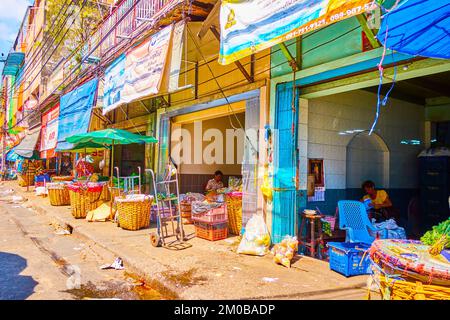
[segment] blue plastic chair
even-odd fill
[[[379,232],[383,234],[383,238],[387,237],[387,229],[378,229],[374,227],[370,221],[367,213],[364,204],[358,201],[344,200],[338,201],[339,219],[339,228],[346,231],[346,242],[362,242],[370,245],[375,239],[370,233],[369,230],[375,233]]]

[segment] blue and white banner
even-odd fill
[[[125,81],[125,69],[126,55],[122,53],[105,71],[105,82],[103,96],[103,113],[104,115],[108,112],[115,109],[121,103],[121,94],[124,87]]]
[[[60,108],[58,130],[58,138],[57,151],[66,150],[71,148],[74,146],[64,140],[68,137],[76,134],[80,134],[88,132],[92,110],[97,91],[98,83],[98,79],[95,78],[61,97],[60,102]]]
[[[233,62],[288,40],[356,15],[361,14],[376,7],[373,0],[259,0],[255,1],[241,0],[222,0],[220,15],[221,41],[219,63],[225,65]]]

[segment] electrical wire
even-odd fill
[[[69,79],[78,69],[95,51],[102,44],[104,40],[108,38],[109,36],[115,29],[133,10],[141,0],[136,0],[132,6],[124,13],[122,17],[120,17],[106,34],[102,38],[81,60],[72,70],[64,79]],[[66,80],[64,80],[48,95],[50,96],[54,94],[60,86],[62,86]],[[92,70],[87,70],[94,74],[100,67],[99,65]],[[77,83],[79,79],[77,76],[66,87],[73,83]],[[71,95],[76,90],[71,90],[70,93]],[[19,124],[17,124],[11,128],[13,128]],[[87,0],[84,0],[84,4]],[[82,74],[79,74],[80,78]]]
[[[21,85],[21,78],[23,78],[29,73],[33,72],[36,68],[38,64],[34,64],[39,57],[39,56],[50,39],[54,41],[47,47],[50,47],[56,40],[49,35],[48,34],[43,43],[40,46],[39,50],[34,51],[31,56],[27,60],[24,70],[20,74],[17,83],[14,88],[10,88],[15,91],[17,87]],[[63,5],[55,18],[52,23],[50,29],[53,29],[54,25],[58,19],[60,15],[66,13],[68,8],[72,5],[75,0],[72,0],[70,4],[67,2],[63,3],[68,4],[63,13],[61,12],[65,5]],[[57,33],[58,36],[62,30],[62,24]],[[66,23],[68,17],[67,15],[63,25]],[[32,68],[31,70],[30,72],[30,68]]]
[[[65,38],[65,37],[70,30],[70,27],[74,24],[75,20],[76,19],[74,19],[69,27],[66,31],[62,38],[60,40],[58,44],[54,49],[47,60],[46,61],[42,66],[40,70],[30,82],[28,86],[24,89],[23,88],[22,93],[29,89],[45,67],[47,62],[51,59],[51,57]],[[81,7],[79,13],[79,15],[87,2],[87,0],[83,0],[82,6]],[[9,128],[10,131],[13,128]],[[15,94],[20,94],[18,93],[17,93]],[[56,90],[58,87],[55,89]]]
[[[237,116],[232,107],[231,104],[223,90],[222,87],[215,76],[209,64],[207,64],[207,66],[211,74],[215,80],[216,84],[219,88],[220,92],[226,101],[229,109],[236,119],[239,124],[239,125],[244,131],[245,136],[249,143],[251,147],[255,152],[257,154],[259,154],[259,151],[254,147],[252,142],[245,131],[244,127]],[[203,53],[197,43],[192,33],[188,24],[186,24],[187,29],[192,40],[198,52],[201,56],[204,61],[206,61],[206,60]],[[233,127],[234,130],[238,129]],[[231,123],[230,124],[233,126]]]
[[[77,19],[75,17],[72,22],[60,40],[57,45],[53,50],[46,61],[42,65],[41,69],[37,72],[32,81],[30,81],[27,87],[22,89],[22,91],[16,91],[18,86],[20,89],[21,81],[19,84],[18,80],[15,85],[11,90],[10,94],[22,94],[30,88],[33,84],[36,79],[46,67],[48,62],[50,61],[53,55],[59,47],[63,41],[70,30],[70,29]],[[62,26],[66,24],[68,19],[71,16],[66,16],[64,23],[59,30],[55,38],[56,39],[64,28]],[[31,61],[26,64],[33,68],[31,71],[32,73],[38,65],[33,63],[37,61]],[[83,2],[83,4],[79,11],[77,16],[79,16],[83,8],[87,1],[87,0]],[[25,77],[25,72],[21,72],[21,78]],[[38,60],[38,57],[34,58]],[[54,44],[54,42],[51,43]]]

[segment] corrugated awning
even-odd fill
[[[377,37],[387,48],[411,55],[433,58],[450,59],[450,3],[447,1],[425,0],[410,0],[403,3],[383,18],[382,25]]]
[[[13,76],[16,75],[19,70],[19,68],[23,61],[25,56],[24,53],[20,52],[12,52],[8,54],[3,71],[3,75],[5,76],[9,75]]]
[[[32,158],[34,152],[36,148],[37,142],[39,138],[40,132],[40,127],[35,129],[28,133],[22,141],[15,147],[14,152],[20,156],[24,157],[25,158]]]

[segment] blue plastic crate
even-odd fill
[[[371,274],[370,261],[368,251],[365,255],[364,252],[368,250],[370,246],[364,243],[333,242],[328,242],[329,252],[329,261],[330,269],[342,274],[347,277],[351,276],[367,274]],[[364,259],[361,263],[361,261],[364,256]]]
[[[50,180],[51,180],[49,175],[47,174],[42,174],[44,175],[39,175],[35,176],[35,182],[50,182]]]

